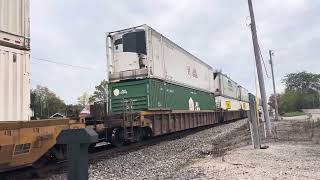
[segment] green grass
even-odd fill
[[[282,116],[285,117],[289,117],[298,116],[307,115],[303,112],[297,111],[295,112],[288,112],[283,114]]]

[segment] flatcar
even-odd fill
[[[72,129],[85,128],[84,122],[74,120],[66,119],[49,119],[45,120],[19,121],[0,121],[0,173],[3,172],[20,168],[30,166],[38,166],[43,163],[52,158],[61,159],[66,158],[66,150],[64,146],[60,145],[56,145],[56,139],[60,133],[64,130]]]
[[[96,106],[91,109],[92,115],[85,123],[82,119],[78,121],[65,119],[57,120],[52,120],[0,122],[0,172],[27,166],[36,165],[49,158],[65,159],[65,147],[56,144],[56,139],[62,130],[87,127],[92,128],[99,134],[100,141],[106,141],[118,146],[128,143],[140,141],[146,138],[224,122],[247,117],[247,108],[227,109],[217,105],[218,97],[215,71],[212,67],[202,61],[147,25],[135,27],[108,33],[107,38],[108,46],[108,65],[109,69],[108,80],[108,103],[102,103],[102,107]],[[241,102],[245,96],[246,91],[235,85],[239,92],[237,101]]]

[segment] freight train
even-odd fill
[[[107,36],[108,56],[109,74],[109,100],[108,105],[109,113],[108,117],[105,121],[107,132],[107,140],[115,144],[122,144],[126,142],[138,141],[146,137],[165,134],[187,129],[246,117],[248,108],[248,91],[223,74],[214,70],[211,66],[202,61],[147,25],[139,26],[108,33]]]
[[[135,27],[108,33],[107,38],[108,64],[109,69],[108,102],[93,105],[91,109],[91,119],[67,120],[49,120],[21,122],[17,121],[0,123],[0,172],[36,164],[45,160],[65,158],[66,151],[64,146],[55,144],[57,136],[64,130],[79,128],[93,128],[99,135],[100,141],[111,143],[117,147],[128,143],[140,141],[146,138],[219,123],[247,117],[248,104],[247,91],[222,73],[216,71],[209,65],[205,63],[147,25]]]
[[[215,93],[216,105],[218,109],[221,109],[231,111],[238,111],[242,109],[243,110],[248,111],[249,109],[249,99],[248,94],[250,93],[246,89],[239,85],[229,77],[226,75],[218,71],[214,73],[214,81],[216,89],[215,88]]]

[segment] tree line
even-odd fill
[[[283,113],[300,111],[303,109],[307,109],[320,108],[320,74],[311,73],[309,72],[303,71],[296,73],[290,73],[285,76],[282,81],[285,85],[285,90],[282,94],[277,94],[276,96],[279,106],[279,113]],[[269,99],[269,104],[271,108],[274,108],[275,95],[271,95]]]
[[[45,86],[38,85],[35,89],[31,89],[31,102],[30,107],[33,112],[32,119],[44,119],[48,118],[56,113],[62,114],[67,117],[78,117],[83,108],[95,102],[102,102],[100,101],[107,102],[107,81],[103,80],[99,85],[95,87],[95,92],[91,95],[86,92],[79,96],[76,104],[67,104],[58,96],[51,90]]]

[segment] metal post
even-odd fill
[[[257,106],[255,100],[255,96],[253,94],[249,93],[249,105],[250,109],[248,113],[248,118],[250,125],[251,135],[253,144],[255,149],[260,149],[261,147],[260,137],[258,124],[257,113]]]
[[[79,179],[85,180],[88,179],[88,148],[89,144],[82,144],[72,143],[67,145],[67,149],[68,163],[68,180]]]
[[[263,76],[262,66],[260,56],[260,52],[259,48],[257,35],[256,31],[256,27],[253,9],[252,2],[251,0],[248,0],[249,12],[250,10],[251,25],[252,37],[254,50],[255,58],[257,69],[259,83],[261,96],[262,104],[264,114],[264,118],[266,123],[267,136],[271,137],[271,124],[268,112],[265,87]]]
[[[273,85],[274,96],[275,106],[275,120],[279,120],[278,106],[277,97],[275,83],[274,73],[273,64],[273,60],[272,58],[273,54],[272,50],[269,50],[270,62],[272,75]]]
[[[88,149],[89,145],[98,141],[98,136],[96,132],[92,129],[86,129],[88,128],[84,129],[71,129],[62,131],[59,135],[57,139],[57,144],[66,144],[67,146],[68,172],[68,180],[87,180],[88,178]]]

